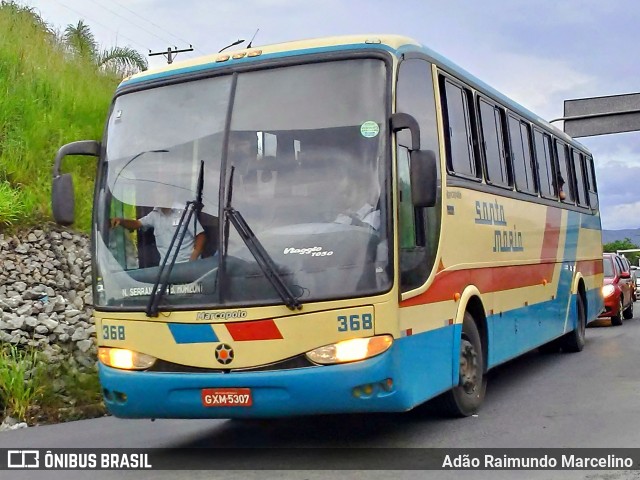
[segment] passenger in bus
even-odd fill
[[[372,185],[359,176],[351,177],[351,181],[348,177],[342,177],[340,188],[341,196],[344,201],[344,211],[338,215],[334,221],[335,223],[348,224],[358,226],[366,226],[372,228],[377,231],[380,227],[380,212],[378,204],[378,199],[373,200]]]
[[[179,225],[182,212],[181,208],[172,208],[156,207],[148,214],[138,219],[128,219],[117,217],[111,219],[111,224],[112,228],[119,226],[132,230],[153,228],[156,242],[156,246],[161,259],[165,258],[176,229]],[[204,230],[199,221],[196,222],[195,235],[194,234],[193,221],[190,221],[176,258],[176,262],[183,262],[195,260],[199,258],[204,248],[206,239]],[[170,260],[175,252],[175,247],[180,237],[178,236],[174,244],[174,248],[171,253]]]
[[[560,199],[561,200],[565,200],[566,196],[566,195],[563,189],[565,182],[561,174],[559,172],[557,176],[557,181],[558,195]]]

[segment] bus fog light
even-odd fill
[[[155,357],[126,349],[105,347],[99,347],[99,351],[98,354],[100,362],[110,367],[129,370],[137,370],[148,369],[155,363],[156,359]]]
[[[356,338],[324,346],[313,350],[306,353],[307,358],[311,361],[318,364],[330,364],[343,363],[363,360],[380,354],[389,349],[393,342],[393,337],[389,335],[383,335],[367,338]]]

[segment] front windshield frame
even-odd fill
[[[117,99],[126,94],[154,89],[162,86],[177,85],[215,77],[236,76],[241,73],[295,66],[359,59],[375,59],[383,62],[385,73],[383,98],[385,119],[390,118],[392,107],[392,89],[394,64],[392,55],[386,51],[374,49],[364,49],[356,52],[335,52],[319,54],[310,54],[278,59],[260,60],[229,66],[215,68],[189,73],[182,73],[169,77],[152,79],[123,87],[118,90],[112,101],[107,118],[111,118]],[[380,199],[384,204],[387,213],[385,217],[386,236],[388,243],[388,265],[390,281],[387,287],[375,292],[361,295],[353,291],[342,297],[331,296],[326,298],[314,298],[312,302],[330,301],[384,294],[392,290],[395,280],[395,255],[393,246],[395,242],[393,203],[392,160],[392,131],[387,129],[381,152],[383,156],[382,169],[384,173],[383,185],[384,197]],[[104,129],[103,144],[95,186],[92,237],[94,254],[99,234],[95,213],[101,208],[99,192],[103,185],[108,165],[106,158],[106,147],[109,133],[107,121]],[[173,311],[237,308],[238,304],[223,304],[208,302],[203,304],[195,302],[183,305],[162,306],[162,310]],[[102,311],[144,311],[144,307],[131,306],[101,305],[96,301],[96,309]],[[240,306],[246,307],[279,305],[280,301],[269,302],[248,300]],[[228,117],[224,132],[223,163],[226,158],[230,116]],[[94,296],[99,294],[100,284],[93,279]],[[224,203],[219,201],[219,218],[223,218]],[[98,272],[96,254],[92,258],[94,272]],[[226,184],[220,188],[220,197],[226,196]],[[226,173],[221,173],[221,181],[225,181]],[[222,172],[226,171],[223,165]]]

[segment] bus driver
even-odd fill
[[[182,214],[182,210],[175,208],[155,207],[150,213],[138,219],[128,219],[117,217],[111,219],[111,227],[121,226],[130,230],[144,229],[153,228],[156,241],[156,246],[161,259],[165,258]],[[176,263],[195,260],[199,258],[205,245],[206,237],[203,228],[198,220],[196,223],[196,231],[194,237],[194,230],[191,224],[187,226],[185,235],[176,258]],[[178,243],[179,236],[174,245]]]

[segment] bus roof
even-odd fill
[[[275,44],[226,51],[177,62],[142,72],[124,79],[117,89],[141,82],[188,73],[219,68],[252,61],[281,58],[308,54],[363,49],[379,49],[398,55],[410,52],[420,52],[442,68],[474,87],[488,94],[516,113],[540,124],[564,140],[579,146],[587,152],[586,147],[570,137],[562,131],[542,118],[488,85],[450,60],[407,36],[386,34],[354,35],[326,37],[293,41]]]
[[[236,62],[243,62],[262,59],[266,57],[284,57],[311,53],[315,51],[344,50],[355,48],[382,48],[388,51],[397,51],[401,46],[410,45],[420,47],[419,43],[408,37],[397,35],[348,35],[301,40],[234,50],[226,50],[220,53],[216,53],[174,63],[142,72],[127,78],[121,84],[127,84],[133,81],[144,80],[151,76],[169,75],[187,70],[196,70],[200,67],[212,68],[228,66],[227,61]],[[253,52],[259,53],[254,57],[247,57]],[[232,58],[244,54],[244,57],[237,59]]]

